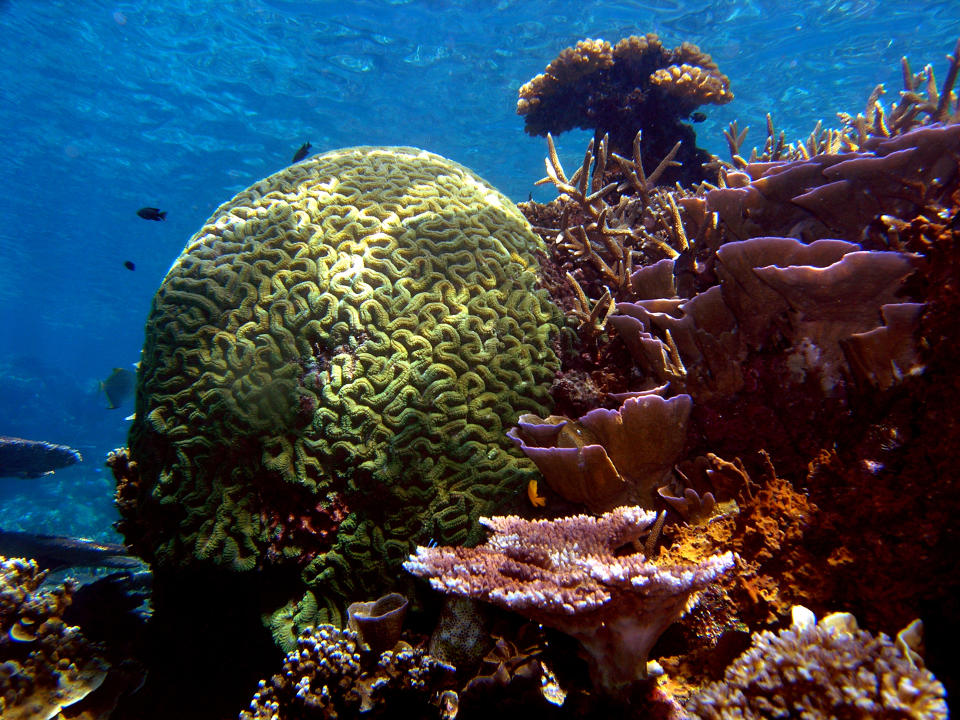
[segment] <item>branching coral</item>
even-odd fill
[[[58,716],[63,708],[73,705],[98,689],[106,678],[109,665],[83,636],[78,627],[68,626],[61,617],[70,603],[76,585],[70,582],[49,591],[41,590],[40,585],[45,576],[33,561],[0,557],[0,715],[6,720],[47,720]]]
[[[944,688],[928,670],[915,666],[908,656],[885,635],[874,636],[858,628],[853,616],[846,614],[829,615],[817,622],[805,608],[794,608],[794,625],[778,634],[765,631],[754,637],[752,647],[728,668],[722,681],[706,688],[688,704],[687,709],[693,717],[708,720],[735,717],[747,719],[781,717],[879,719],[945,720],[948,716]]]
[[[363,649],[358,635],[353,630],[342,630],[330,625],[322,625],[315,628],[307,628],[297,639],[296,648],[287,655],[281,672],[261,681],[248,709],[240,713],[241,720],[304,720],[334,718],[384,717],[401,715],[452,719],[456,715],[457,695],[451,690],[454,668],[401,641],[389,650],[377,653]]]
[[[221,207],[189,242],[157,292],[148,322],[128,459],[114,463],[122,490],[122,528],[141,555],[169,568],[213,562],[242,571],[273,564],[295,567],[318,600],[320,617],[335,618],[348,598],[373,596],[394,585],[394,570],[415,541],[471,542],[481,538],[476,518],[513,498],[535,469],[512,451],[502,432],[522,412],[544,412],[557,360],[550,345],[558,313],[536,284],[538,240],[512,203],[463,166],[418,149],[363,147],[334,151],[303,161],[252,186]]]
[[[645,143],[644,162],[655,167],[677,143],[681,143],[678,158],[683,167],[682,172],[669,172],[669,180],[695,181],[703,178],[700,165],[709,158],[696,147],[692,129],[680,121],[704,103],[723,104],[733,99],[728,80],[709,56],[688,42],[672,50],[665,48],[654,33],[643,36],[632,36],[621,40],[614,46],[604,40],[584,40],[565,50],[540,74],[524,85],[519,91],[518,114],[525,116],[525,130],[531,134],[561,133],[574,127],[595,130],[595,141],[609,134],[611,151],[628,153],[636,135],[642,131]]]
[[[880,140],[905,133],[920,126],[938,123],[947,124],[960,122],[960,100],[954,89],[960,67],[960,39],[952,54],[947,56],[949,63],[942,88],[938,90],[932,66],[927,64],[920,73],[914,74],[906,57],[901,58],[903,89],[899,92],[900,99],[885,109],[880,101],[886,90],[882,84],[876,86],[870,95],[863,112],[854,116],[843,111],[837,115],[842,125],[841,129],[824,128],[821,120],[805,140],[794,143],[787,142],[784,131],[777,132],[770,114],[766,116],[767,137],[763,149],[754,148],[747,160],[740,153],[749,128],[740,129],[736,120],[724,131],[734,168],[741,169],[752,163],[789,160],[805,160],[820,154],[835,154],[869,148]]]
[[[637,507],[620,507],[597,518],[584,515],[541,521],[527,521],[514,516],[486,518],[481,522],[494,532],[484,545],[474,548],[452,547],[421,547],[403,566],[416,576],[428,578],[435,589],[488,601],[575,637],[585,650],[595,686],[612,695],[624,695],[636,681],[646,678],[646,663],[651,647],[666,628],[692,606],[697,592],[705,588],[734,563],[730,553],[710,557],[695,565],[658,565],[639,553],[620,555],[617,551],[642,537],[652,526],[657,515]]]

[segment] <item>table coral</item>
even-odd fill
[[[816,623],[809,610],[794,608],[794,625],[776,635],[766,630],[754,636],[753,645],[726,670],[723,681],[712,684],[692,699],[686,708],[693,718],[708,720],[735,717],[747,720],[776,717],[801,717],[813,720],[822,718],[944,720],[948,717],[944,688],[928,670],[918,666],[885,635],[874,636],[858,628],[853,616],[840,614],[828,615]]]
[[[244,571],[268,563],[295,565],[330,618],[346,598],[374,596],[396,582],[395,569],[415,541],[471,542],[480,539],[476,518],[520,493],[535,470],[512,450],[502,431],[522,412],[544,412],[557,361],[550,344],[559,315],[537,283],[539,241],[513,204],[465,167],[414,148],[357,147],[315,156],[257,183],[220,207],[186,246],[156,294],[148,320],[128,459],[115,465],[123,471],[122,530],[143,556],[170,568],[206,560]]]
[[[597,518],[584,515],[532,522],[513,516],[485,518],[481,521],[494,532],[485,544],[475,548],[453,547],[422,547],[403,565],[410,573],[427,578],[436,590],[484,600],[571,635],[579,641],[586,654],[595,687],[612,696],[627,696],[637,681],[647,677],[646,663],[651,648],[665,629],[691,607],[697,594],[733,565],[732,553],[715,555],[691,565],[657,564],[640,553],[622,554],[616,552],[648,533],[657,516],[638,507],[620,507]]]
[[[629,153],[637,133],[642,130],[644,142],[644,164],[654,168],[677,143],[681,144],[677,158],[683,171],[668,171],[666,181],[694,182],[704,178],[700,165],[710,158],[705,152],[696,148],[693,129],[681,122],[703,104],[725,104],[733,99],[728,79],[708,55],[689,42],[672,49],[665,48],[655,33],[621,39],[615,46],[604,40],[583,40],[564,50],[538,75],[520,88],[517,113],[525,117],[525,129],[530,134],[560,133],[575,127],[594,130],[597,143],[605,135],[609,135],[610,150],[623,154]]]

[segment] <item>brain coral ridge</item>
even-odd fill
[[[266,557],[304,564],[304,579],[324,597],[373,596],[389,582],[388,560],[403,560],[412,541],[467,542],[480,539],[475,519],[514,496],[535,470],[513,450],[503,434],[521,412],[545,412],[549,383],[558,365],[550,344],[560,314],[536,285],[540,242],[513,203],[463,166],[415,148],[355,147],[315,156],[262,180],[221,206],[189,242],[158,290],[149,316],[139,378],[137,411],[128,446],[140,474],[136,501],[125,503],[124,523],[140,541],[139,552],[172,567],[206,559],[242,570],[261,565]]]

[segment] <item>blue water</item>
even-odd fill
[[[112,481],[102,463],[107,451],[124,443],[130,406],[108,411],[96,381],[137,360],[151,297],[187,239],[220,203],[251,183],[283,167],[305,139],[318,151],[358,144],[418,145],[468,165],[516,200],[525,200],[542,173],[545,141],[525,135],[515,110],[518,87],[537,73],[562,49],[587,36],[611,40],[655,30],[669,47],[686,40],[699,44],[730,78],[736,100],[727,106],[705,108],[709,119],[697,128],[699,146],[726,155],[721,129],[733,118],[753,127],[746,144],[762,143],[763,117],[768,111],[791,140],[807,135],[818,119],[835,126],[836,111],[859,111],[876,82],[900,89],[900,55],[909,55],[915,70],[930,61],[941,75],[960,29],[960,2],[855,0],[787,3],[782,0],[619,2],[504,0],[317,2],[285,2],[278,0],[103,2],[0,0],[0,184],[4,189],[0,238],[0,433],[69,444],[84,452],[85,463],[38,480],[0,479],[0,528],[113,538]],[[558,142],[571,165],[582,157],[585,133],[567,133]],[[147,222],[134,215],[137,208],[153,205],[169,211],[167,222]],[[538,188],[535,199],[551,196]]]

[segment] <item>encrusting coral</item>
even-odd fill
[[[452,719],[457,713],[457,695],[452,689],[454,668],[401,641],[388,650],[377,652],[364,649],[356,632],[327,625],[306,629],[297,639],[295,649],[288,653],[281,672],[261,681],[248,709],[240,713],[241,720],[323,720],[328,718],[429,717]]]
[[[752,647],[727,668],[723,681],[710,685],[692,699],[685,708],[693,718],[707,720],[735,717],[747,720],[777,717],[799,717],[815,720],[840,717],[867,720],[945,720],[948,716],[944,688],[928,670],[916,664],[919,654],[908,650],[905,641],[900,647],[883,634],[876,637],[858,628],[852,615],[839,613],[826,616],[817,622],[810,611],[796,606],[793,625],[777,634],[765,631],[754,636]]]
[[[596,142],[608,134],[611,152],[629,153],[638,132],[644,133],[644,163],[653,168],[679,143],[677,158],[683,169],[667,172],[666,181],[695,182],[703,178],[700,166],[710,159],[705,152],[696,148],[693,129],[681,122],[703,104],[724,104],[733,99],[728,80],[709,55],[689,42],[672,49],[665,48],[655,33],[621,39],[615,46],[604,40],[584,40],[564,50],[538,75],[520,88],[517,113],[524,116],[526,132],[537,135],[556,134],[577,127],[594,130]]]
[[[646,679],[649,651],[663,631],[693,605],[697,594],[733,565],[732,553],[718,554],[691,565],[657,564],[640,553],[622,554],[617,552],[649,532],[657,516],[638,507],[621,507],[597,517],[583,515],[531,522],[515,516],[486,517],[480,521],[494,532],[484,545],[474,547],[420,547],[403,566],[416,576],[427,578],[436,590],[484,600],[575,637],[585,651],[595,688],[613,697],[627,697],[638,680]]]
[[[123,492],[121,530],[140,555],[167,568],[211,562],[241,570],[272,565],[296,566],[319,604],[319,619],[339,617],[346,599],[378,594],[396,583],[395,570],[417,540],[467,543],[481,539],[476,519],[515,497],[535,471],[531,463],[513,451],[503,432],[523,412],[546,413],[549,382],[558,364],[550,344],[559,315],[543,291],[535,290],[540,242],[512,203],[466,168],[430,153],[411,148],[360,147],[328,152],[292,166],[256,184],[219,208],[188,244],[157,292],[148,321],[128,456],[113,463]]]
[[[76,584],[69,582],[51,590],[39,589],[47,573],[39,570],[35,561],[0,557],[0,716],[6,720],[46,720],[59,716],[63,709],[76,704],[101,687],[107,676],[109,666],[96,647],[85,639],[78,627],[68,626],[61,617],[71,601]]]

